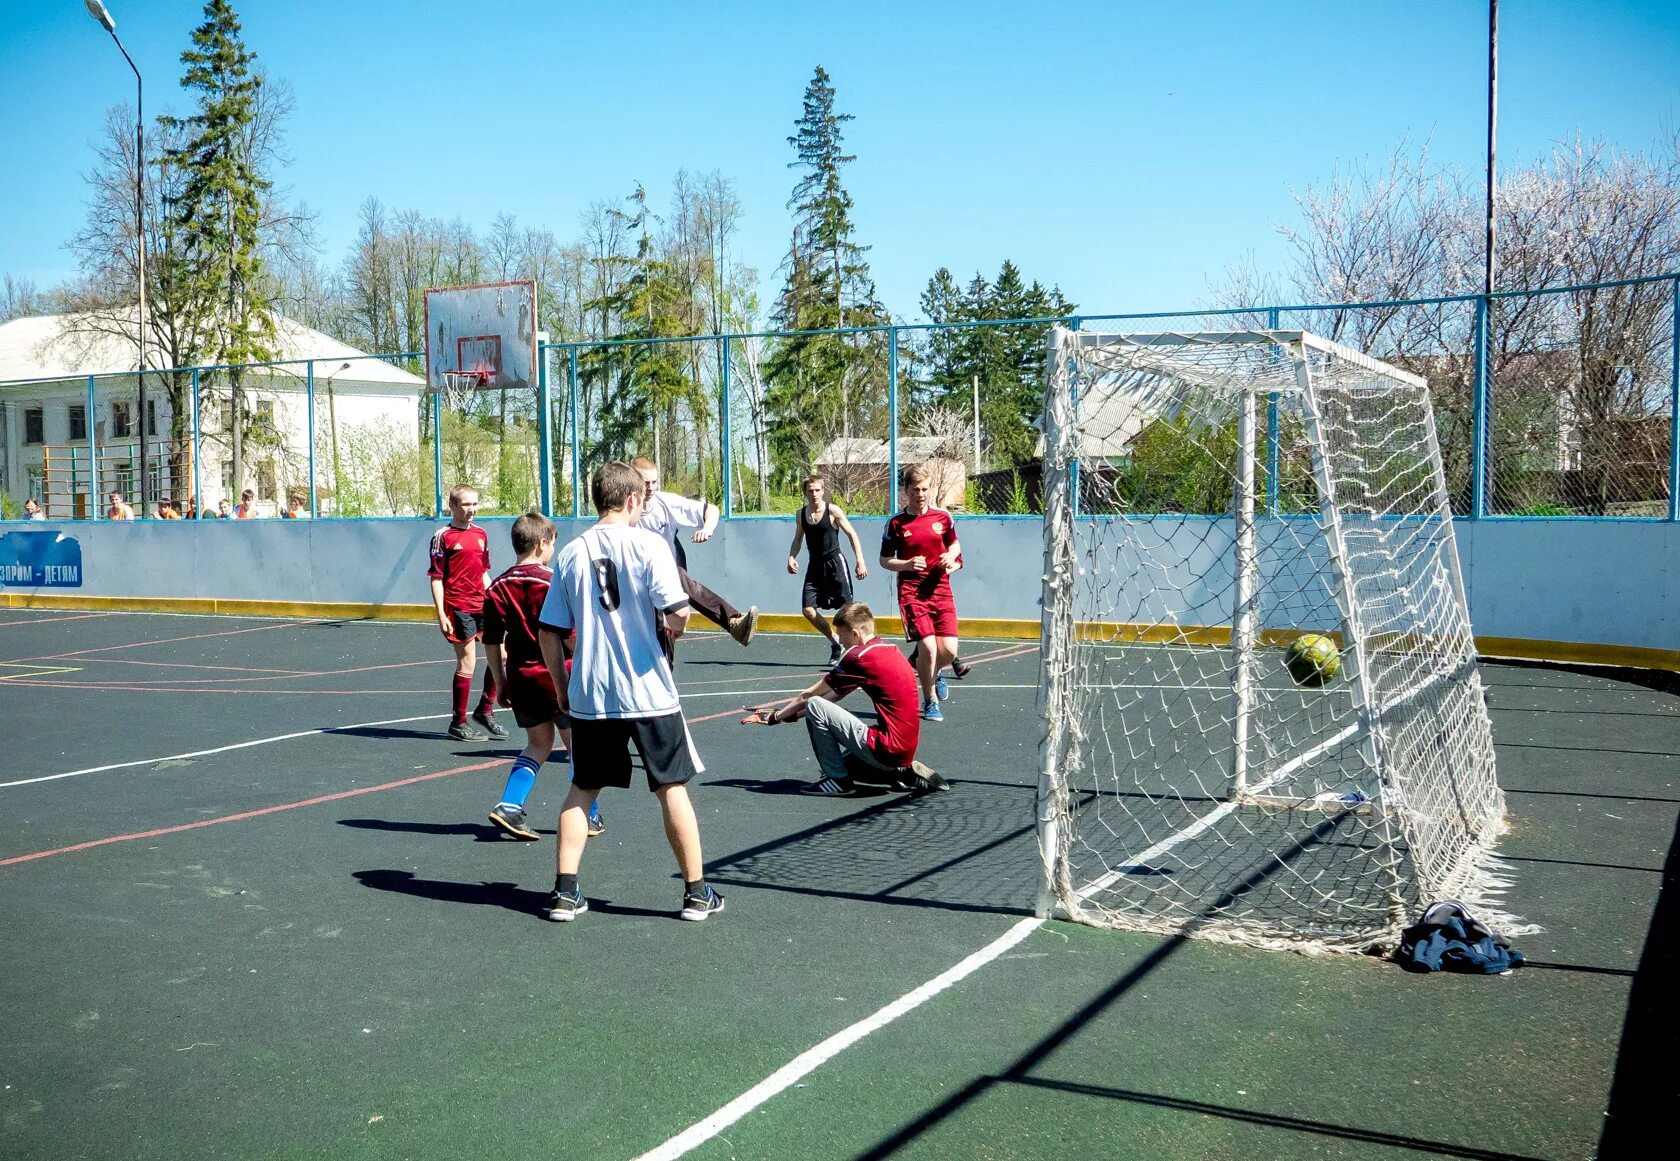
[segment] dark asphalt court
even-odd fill
[[[587,849],[582,877],[593,911],[568,926],[537,917],[552,882],[553,821],[568,769],[546,765],[531,802],[544,842],[504,842],[485,820],[517,745],[462,745],[442,737],[450,662],[436,631],[425,625],[0,610],[0,1158],[635,1158],[682,1134],[814,1047],[944,973],[1021,924],[1035,900],[1036,648],[1029,642],[969,642],[976,668],[925,735],[923,756],[956,784],[951,794],[819,801],[792,792],[815,771],[801,730],[738,727],[738,706],[808,684],[827,655],[816,638],[763,636],[746,651],[715,634],[679,646],[686,711],[708,769],[696,792],[711,878],[728,896],[728,912],[705,925],[676,922],[679,891],[652,797],[640,790],[607,794],[608,832]],[[1531,965],[1507,979],[1409,975],[1373,958],[1296,956],[1047,923],[901,1017],[842,1047],[685,1155],[697,1158],[1569,1158],[1646,1156],[1674,1108],[1675,856],[1680,784],[1680,693],[1649,674],[1490,664],[1484,669],[1514,829],[1500,849],[1515,880],[1508,906],[1545,930],[1517,941]]]

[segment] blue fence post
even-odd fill
[[[306,363],[306,418],[308,449],[309,507],[312,518],[319,516],[316,471],[316,405],[314,364],[312,360]]]
[[[722,401],[721,424],[721,474],[723,493],[721,509],[725,520],[733,516],[733,494],[731,411],[731,341],[726,338],[721,341],[720,377]]]
[[[1266,512],[1274,516],[1278,510],[1279,484],[1279,396],[1277,392],[1269,392],[1267,399],[1267,423]],[[1268,308],[1267,317],[1268,330],[1279,330],[1280,314],[1277,307]]]
[[[898,478],[898,431],[899,413],[897,396],[898,374],[898,329],[894,327],[888,330],[888,403],[889,407],[888,472],[886,499],[886,514],[890,515],[897,510]]]
[[[191,373],[191,420],[193,455],[192,482],[195,508],[202,517],[204,511],[201,484],[201,423],[200,400],[200,374],[198,369],[194,368]]]
[[[444,491],[442,485],[443,458],[442,407],[442,391],[435,391],[432,396],[432,421],[434,440],[434,517],[441,518],[444,508]]]
[[[1489,410],[1489,357],[1488,340],[1490,299],[1484,296],[1475,300],[1472,446],[1470,520],[1480,519],[1487,511],[1488,428]]]
[[[1672,282],[1671,403],[1671,423],[1669,520],[1680,523],[1680,276]]]
[[[581,484],[580,480],[581,450],[581,440],[579,428],[578,367],[577,348],[575,344],[568,347],[568,368],[570,435],[570,454],[572,470],[572,484],[571,515],[573,519],[581,518]]]
[[[538,344],[538,408],[540,495],[539,504],[542,515],[552,518],[553,487],[552,473],[553,469],[552,408],[551,389],[549,372],[550,348],[545,344]]]
[[[100,507],[100,496],[99,449],[97,439],[96,400],[96,377],[90,374],[88,378],[85,423],[90,463],[89,501],[88,508],[90,517],[97,520]],[[71,506],[74,514],[74,497],[72,493]]]

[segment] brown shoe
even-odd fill
[[[732,618],[727,629],[730,636],[739,644],[743,646],[749,645],[754,635],[758,618],[758,610],[757,606],[752,606],[744,613]]]

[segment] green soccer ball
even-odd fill
[[[1340,670],[1340,653],[1334,641],[1325,635],[1307,634],[1296,639],[1287,649],[1285,662],[1292,679],[1300,686],[1322,687],[1330,683]]]

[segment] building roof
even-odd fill
[[[887,441],[857,437],[834,439],[814,461],[820,465],[885,465],[889,463],[889,447]],[[939,456],[941,450],[954,441],[944,437],[901,436],[898,441],[898,462],[905,464],[925,462]]]
[[[106,334],[78,333],[68,325],[74,316],[61,314],[18,318],[0,325],[0,387],[10,381],[56,379],[99,374],[133,373],[137,362],[136,343],[129,337]],[[423,390],[426,380],[286,317],[275,314],[277,360],[317,360],[316,376],[336,373],[342,381]],[[158,368],[157,352],[151,351],[146,359],[149,370]],[[300,377],[306,369],[300,365],[288,369]],[[352,365],[344,371],[338,369],[345,361]]]

